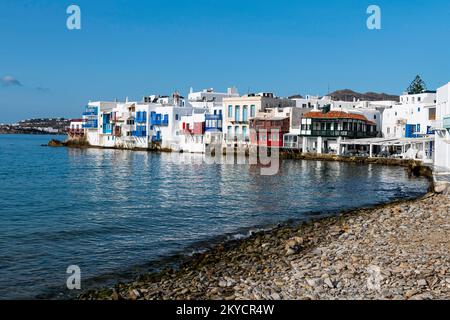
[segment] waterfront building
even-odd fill
[[[272,116],[268,114],[250,119],[250,145],[253,146],[275,148],[283,148],[283,138],[285,134],[289,133],[290,125],[290,118],[286,116],[285,117],[281,116]]]
[[[114,103],[100,102],[89,103],[83,115],[83,127],[86,133],[88,143],[93,146],[127,148],[141,148],[146,149],[150,148],[177,149],[180,142],[179,127],[181,117],[192,114],[193,108],[185,105],[184,99],[178,93],[174,93],[172,97],[166,97],[152,96],[144,97],[143,102],[131,102],[127,101],[123,103],[115,102]]]
[[[194,153],[205,153],[205,142],[204,140],[206,120],[205,113],[194,114],[187,116],[182,116],[180,124],[180,133],[181,139],[179,147],[180,147],[179,151]]]
[[[435,167],[441,168],[445,171],[450,172],[450,83],[448,83],[437,90],[436,105],[436,119],[433,123],[433,127],[435,131],[435,147],[436,151],[435,158]]]
[[[434,134],[432,128],[432,122],[436,120],[436,91],[426,91],[419,94],[405,94],[400,97],[400,103],[384,110],[383,115],[383,120],[382,129],[383,137],[390,138],[410,138],[421,137]]]
[[[250,136],[249,130],[250,124],[250,119],[255,118],[266,112],[267,109],[276,108],[295,107],[295,101],[289,99],[276,97],[273,93],[259,93],[257,94],[248,94],[243,96],[224,98],[223,101],[223,116],[224,142],[227,147],[236,147],[242,145],[246,146],[248,144]]]
[[[70,138],[80,138],[84,136],[83,121],[83,119],[72,119],[70,122],[69,128],[68,130],[68,134]]]
[[[224,93],[215,91],[211,88],[196,92],[191,88],[188,98],[188,106],[192,107],[192,115],[183,116],[180,122],[180,132],[181,138],[179,150],[185,152],[200,153],[204,153],[208,145],[222,143],[223,135],[223,98],[238,97],[237,88],[230,88]]]
[[[103,133],[103,125],[101,125],[101,117],[102,113],[110,111],[117,106],[117,102],[96,101],[98,102],[89,102],[85,108],[82,119],[83,119],[83,129],[85,129],[85,135],[88,143],[93,146],[102,146],[101,138]]]
[[[300,137],[302,137],[302,151],[316,153],[338,153],[338,146],[342,140],[348,139],[376,137],[378,133],[376,129],[376,123],[367,119],[362,113],[356,110],[352,111],[339,109],[335,110],[329,110],[325,109],[321,111],[317,110],[305,114],[301,121],[301,126]]]

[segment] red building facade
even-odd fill
[[[262,118],[254,118],[250,120],[250,141],[252,145],[264,147],[277,148],[283,148],[283,136],[290,131],[290,117],[264,117]]]

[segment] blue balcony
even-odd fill
[[[147,112],[143,111],[140,111],[136,112],[135,122],[138,123],[146,123],[147,121]]]
[[[135,137],[147,137],[147,132],[145,131],[132,131],[132,136]]]
[[[136,126],[135,130],[132,131],[132,136],[137,137],[147,137],[147,130],[146,126]]]
[[[161,114],[156,114],[155,112],[151,112],[151,121],[150,123],[152,126],[157,125],[155,126],[160,126],[161,124]]]
[[[97,116],[98,114],[98,107],[88,106],[87,107],[86,105],[85,110],[82,115],[85,116]]]
[[[83,122],[82,127],[84,129],[97,129],[98,127],[98,121],[96,120],[91,120]]]
[[[162,117],[161,126],[168,126],[169,124],[169,115],[167,114]]]
[[[169,116],[168,114],[164,115],[158,114],[156,112],[152,112],[151,115],[151,119],[150,124],[153,126],[168,126],[169,124]]]
[[[205,117],[205,131],[216,131],[222,132],[223,124],[223,119],[222,114],[214,115],[206,114]]]

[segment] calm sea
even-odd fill
[[[267,228],[289,220],[302,220],[347,209],[376,204],[399,198],[417,197],[427,191],[427,181],[422,178],[409,178],[403,168],[308,161],[283,161],[278,176],[261,176],[259,168],[246,165],[201,164],[204,156],[90,149],[86,150],[42,147],[51,137],[46,136],[0,135],[0,299],[13,298],[66,298],[70,292],[65,288],[68,265],[78,265],[81,269],[83,289],[107,285],[119,280],[129,280],[137,274],[150,270],[155,270],[218,241],[240,237],[260,228]]]

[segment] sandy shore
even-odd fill
[[[267,232],[258,234],[248,239],[219,246],[208,252],[195,257],[176,271],[168,270],[158,274],[146,275],[129,284],[119,284],[112,290],[106,289],[84,294],[81,299],[221,299],[229,300],[240,299],[450,299],[450,196],[431,193],[418,200],[400,202],[368,209],[362,209],[293,227],[283,227]]]

